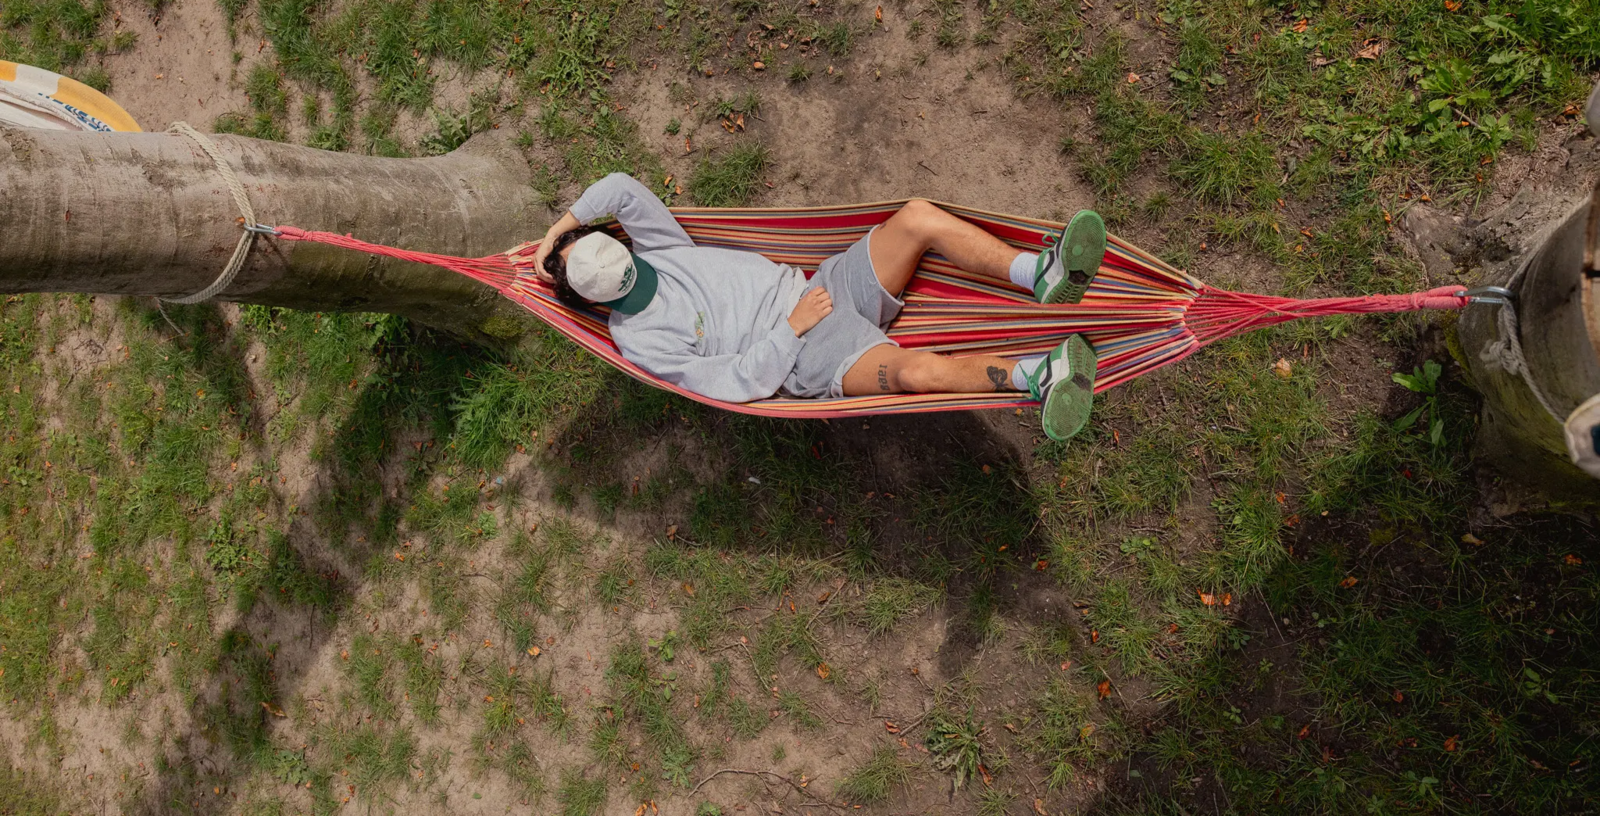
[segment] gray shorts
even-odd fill
[[[883,344],[897,345],[884,333],[905,303],[885,290],[875,274],[869,251],[870,232],[842,253],[826,258],[809,282],[808,290],[820,286],[827,290],[833,302],[833,311],[806,334],[794,368],[784,382],[783,392],[793,396],[810,398],[842,396],[842,380],[847,371],[870,349]]]

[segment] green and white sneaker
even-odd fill
[[[1106,252],[1107,232],[1102,218],[1093,210],[1083,210],[1078,212],[1056,237],[1052,246],[1039,256],[1036,266],[1034,293],[1037,301],[1044,304],[1078,304],[1092,283]]]
[[[1065,441],[1080,431],[1090,416],[1093,398],[1097,359],[1091,344],[1081,335],[1072,335],[1049,354],[1028,377],[1029,391],[1041,404],[1043,430],[1052,440]]]

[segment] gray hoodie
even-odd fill
[[[729,402],[746,402],[774,395],[786,380],[805,341],[795,335],[787,320],[807,286],[801,271],[775,263],[754,252],[696,246],[663,203],[643,185],[628,175],[614,173],[591,185],[571,208],[572,216],[587,225],[611,213],[633,242],[633,251],[656,269],[659,279],[657,294],[648,306],[636,314],[611,313],[608,325],[622,355],[658,378],[711,398]]]

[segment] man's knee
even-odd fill
[[[921,238],[928,239],[937,229],[940,221],[948,215],[931,202],[923,199],[912,199],[902,206],[894,217],[898,221],[909,231]]]

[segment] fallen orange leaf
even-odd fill
[[[883,10],[881,5],[875,8],[875,21],[881,23],[883,19]]]
[[[1448,752],[1452,752],[1456,751],[1459,745],[1459,735],[1453,735],[1446,740],[1444,744],[1444,749]]]
[[[816,672],[820,679],[827,680],[831,673],[829,666],[824,662],[817,665]]]
[[[1577,566],[1582,564],[1583,562],[1581,558],[1572,554],[1567,554],[1564,558],[1564,562],[1569,565]]]
[[[1212,594],[1197,590],[1199,598],[1203,605],[1210,606],[1214,606],[1216,603],[1216,597]]]
[[[1306,724],[1298,733],[1296,738],[1303,740],[1309,736],[1311,728],[1310,724]]]
[[[1293,31],[1299,33],[1307,30],[1309,23],[1309,19],[1300,19],[1293,27]]]
[[[1358,583],[1358,579],[1353,576],[1348,576],[1340,582],[1340,586],[1344,588],[1352,587]]]
[[[1109,680],[1102,680],[1097,686],[1097,690],[1099,699],[1106,699],[1110,694],[1110,685]]]

